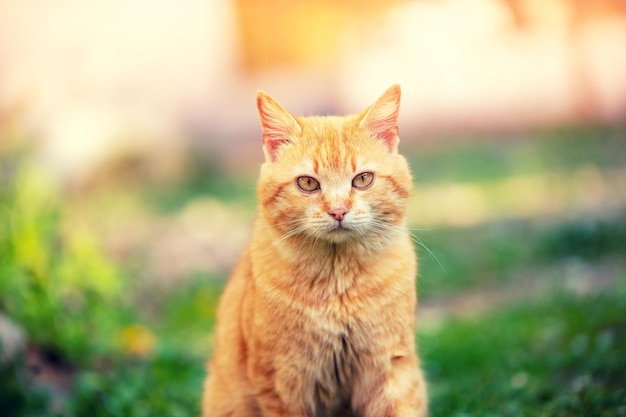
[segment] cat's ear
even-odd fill
[[[386,146],[391,153],[397,153],[398,148],[399,136],[398,120],[401,90],[399,85],[395,84],[385,91],[381,97],[371,106],[367,110],[361,114],[359,126],[366,129],[376,137],[383,141]]]
[[[292,142],[293,138],[301,133],[302,129],[294,117],[286,110],[274,99],[270,95],[263,91],[257,91],[257,107],[262,128],[263,146],[266,160],[272,162],[276,161],[279,150],[282,146]]]

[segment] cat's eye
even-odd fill
[[[352,181],[352,185],[354,188],[363,189],[367,188],[371,186],[374,180],[374,173],[372,172],[364,172],[355,176]]]
[[[302,176],[297,178],[296,182],[299,188],[303,191],[308,192],[312,192],[316,191],[320,188],[320,184],[316,179],[309,176]]]

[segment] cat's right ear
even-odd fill
[[[266,161],[275,162],[277,158],[280,148],[289,143],[292,142],[293,138],[301,133],[302,129],[294,117],[286,110],[274,99],[270,95],[263,91],[257,91],[257,107],[262,128],[263,146]]]
[[[401,90],[399,85],[395,84],[385,91],[381,97],[360,116],[360,121],[359,126],[369,130],[372,134],[383,142],[391,153],[397,154],[399,138],[398,120]]]

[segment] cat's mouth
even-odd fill
[[[343,224],[343,222],[336,222],[331,228],[327,229],[326,233],[326,237],[330,242],[337,243],[343,243],[348,241],[352,241],[360,235],[360,233],[357,233],[357,229],[352,225]]]
[[[336,243],[345,241],[346,239],[350,240],[356,236],[355,234],[358,230],[358,225],[352,224],[351,222],[341,221],[329,221],[324,224],[318,224],[313,233],[319,237],[324,237],[329,240]]]
[[[331,234],[335,235],[339,235],[351,232],[352,230],[351,228],[347,227],[346,226],[346,225],[341,222],[337,222],[334,226],[330,231]]]

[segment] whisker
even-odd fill
[[[299,226],[285,233],[281,236],[272,242],[272,246],[276,246],[277,245],[283,241],[291,237],[296,236],[300,234],[306,230],[306,226],[302,225]]]
[[[441,262],[435,254],[426,244],[423,239],[413,232],[414,230],[416,231],[431,230],[429,229],[410,228],[405,226],[389,224],[373,218],[370,224],[378,231],[397,230],[406,231],[413,242],[414,242],[420,247],[424,249],[434,261],[438,264],[441,269],[445,272],[445,268]]]
[[[413,233],[409,232],[412,240],[421,247],[424,248],[433,260],[436,261],[440,268],[445,272],[445,269],[443,265],[438,258],[434,253],[425,243],[420,237]]]
[[[439,230],[443,228],[440,226],[434,226],[432,227],[423,228],[413,227],[405,227],[406,230],[415,231],[426,231]]]

